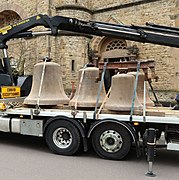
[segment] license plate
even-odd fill
[[[2,87],[1,88],[1,98],[13,98],[20,97],[20,87],[16,86],[4,86]]]

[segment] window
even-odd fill
[[[106,51],[109,51],[115,49],[126,49],[127,43],[126,45],[126,41],[118,39],[115,40],[111,41],[110,41],[106,47]]]
[[[75,60],[72,60],[71,63],[71,72],[75,72]]]

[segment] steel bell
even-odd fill
[[[138,98],[141,104],[145,103],[144,102],[144,83],[145,77],[144,73],[139,72],[138,76],[138,80],[137,91]],[[148,94],[148,88],[146,91],[146,106],[155,106],[154,102],[151,100]],[[131,72],[127,73],[130,74],[134,76],[135,78],[136,76],[136,72]]]
[[[61,77],[60,76],[60,65],[56,64],[58,63],[51,62],[39,62],[41,63],[37,63],[34,67],[33,80],[31,91],[29,95],[25,98],[24,103],[24,104],[29,105],[36,105],[38,100],[39,93],[41,80],[43,68],[45,63],[45,67],[44,76],[43,78],[39,102],[39,105],[50,105],[67,104],[69,103],[69,99],[65,93],[64,90]]]
[[[117,74],[112,77],[111,92],[108,100],[106,101],[105,108],[109,110],[120,111],[130,111],[130,110],[132,106],[132,99],[134,91],[134,87],[135,79],[133,75],[129,74]],[[137,110],[142,109],[142,105],[139,101],[137,96],[136,94],[134,105],[134,110]]]
[[[78,83],[77,89],[75,94],[71,101],[69,102],[69,106],[76,106],[77,103],[77,107],[95,107],[98,93],[99,82],[98,81],[99,73],[99,69],[95,67],[86,67],[88,68],[81,69],[79,70]],[[102,101],[103,100],[105,96],[105,92],[104,88],[102,88],[99,100],[98,106],[101,105]],[[80,82],[81,78],[82,75],[83,77],[82,82]]]

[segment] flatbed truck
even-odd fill
[[[160,139],[162,131],[165,135],[165,140],[168,150],[179,150],[179,111],[169,108],[155,107],[151,109],[145,109],[143,114],[134,114],[131,106],[131,113],[125,114],[106,112],[99,113],[96,117],[96,111],[64,108],[47,109],[40,107],[31,108],[27,107],[13,108],[7,107],[1,104],[0,131],[12,133],[18,133],[24,135],[28,135],[44,137],[48,146],[54,153],[64,155],[72,155],[76,153],[81,149],[87,151],[91,143],[96,153],[101,157],[107,159],[119,160],[125,158],[131,149],[132,144],[134,144],[136,148],[136,153],[138,157],[141,153],[141,149],[140,142],[143,142],[144,155],[146,153],[148,157],[148,161],[152,163],[155,152],[156,140]],[[133,25],[129,26],[91,21],[88,22],[79,20],[74,18],[58,16],[51,17],[39,14],[21,21],[17,23],[0,29],[0,47],[3,51],[4,55],[5,68],[7,69],[8,75],[12,78],[11,70],[7,53],[7,47],[6,43],[9,39],[16,38],[31,38],[43,35],[53,35],[55,36],[61,34],[65,31],[70,34],[87,34],[101,36],[109,36],[145,43],[151,43],[174,47],[179,47],[179,29],[174,27],[170,27],[152,24],[147,24],[147,26],[137,26]],[[38,26],[43,26],[51,29],[43,32],[36,32],[28,31],[32,28]],[[151,170],[148,174],[152,174]]]

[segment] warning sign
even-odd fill
[[[20,97],[20,87],[16,86],[4,86],[2,87],[1,88],[1,98],[11,98]]]

